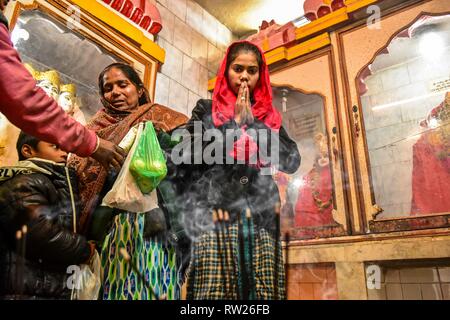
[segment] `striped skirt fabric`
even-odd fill
[[[244,255],[238,239],[238,223],[222,228],[221,232],[211,231],[202,235],[194,245],[193,253],[187,276],[187,300],[195,300],[214,299],[235,300],[242,299],[245,295],[244,290],[248,290],[248,300],[272,300],[285,299],[285,283],[284,268],[280,241],[278,247],[277,258],[275,242],[271,234],[265,230],[252,226],[249,230],[253,229],[253,239],[250,246],[244,245]],[[243,267],[249,276],[249,282],[245,282],[243,276]]]

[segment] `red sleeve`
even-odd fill
[[[18,54],[14,48],[7,29],[4,25],[0,24],[0,110],[8,119],[12,123],[24,131],[42,140],[59,145],[63,149],[83,157],[91,155],[95,150],[97,139],[95,133],[87,129],[82,125],[67,115],[54,99],[48,97],[42,89],[36,86],[36,83],[29,72],[22,64]]]

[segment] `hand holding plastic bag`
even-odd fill
[[[130,167],[130,171],[141,191],[146,194],[154,190],[165,177],[167,173],[167,168],[165,159],[152,123],[146,121],[144,130],[140,138],[136,149],[131,160]]]
[[[124,140],[130,139],[133,140],[131,149],[114,184],[109,192],[105,196],[102,202],[102,206],[116,208],[130,212],[146,212],[158,207],[158,203],[156,191],[149,194],[143,194],[136,182],[130,171],[130,164],[143,132],[144,124],[140,123],[136,131],[136,136],[134,139],[131,137],[125,137]],[[133,132],[133,127],[129,132]]]

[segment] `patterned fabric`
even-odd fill
[[[144,214],[122,213],[115,217],[114,224],[103,245],[101,256],[101,261],[103,277],[103,290],[102,299],[107,300],[151,300],[156,298],[150,288],[153,288],[158,296],[166,295],[168,300],[180,299],[181,291],[181,273],[179,269],[181,263],[177,260],[174,249],[168,246],[162,240],[143,238]],[[141,278],[122,257],[119,252],[119,248],[125,248],[131,257],[131,261],[145,278],[150,287],[145,287]]]
[[[132,111],[125,111],[119,112],[110,107],[101,110],[90,120],[86,127],[95,131],[99,137],[117,144],[125,137],[131,127],[140,122],[147,121],[152,121],[156,131],[161,130],[167,132],[183,124],[187,121],[187,116],[160,105],[154,104],[146,104],[136,108]],[[82,158],[72,155],[69,161],[69,166],[76,168],[79,180],[80,197],[83,207],[80,216],[80,224],[81,232],[85,233],[88,227],[90,220],[90,215],[96,207],[101,199],[99,197],[105,183],[107,176],[106,170],[95,160],[91,158]]]
[[[230,299],[235,300],[242,297],[242,292],[238,293],[242,277],[242,271],[240,265],[240,254],[238,238],[238,224],[236,223],[219,233],[219,240],[216,232],[212,231],[203,234],[194,246],[193,259],[189,268],[187,283],[187,300],[218,299]],[[253,263],[249,263],[248,256],[245,262],[246,271],[250,270],[254,276],[249,278],[254,280],[254,292],[250,292],[250,297],[258,300],[285,299],[284,268],[280,243],[279,243],[277,272],[275,269],[275,243],[272,236],[265,230],[253,227],[252,255]],[[275,293],[274,284],[276,273],[278,273],[278,294]]]

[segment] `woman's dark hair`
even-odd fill
[[[115,68],[121,70],[131,83],[134,84],[138,91],[141,89],[143,90],[143,93],[139,99],[139,106],[144,104],[152,102],[151,101],[148,91],[145,87],[143,83],[135,69],[131,66],[127,64],[123,63],[113,63],[105,68],[100,74],[98,80],[99,92],[103,102],[104,100],[104,88],[103,90],[104,82],[104,76],[110,69]]]
[[[260,50],[254,45],[250,43],[246,42],[239,42],[231,45],[227,59],[226,72],[227,72],[231,64],[237,57],[240,53],[245,52],[250,52],[255,54],[260,69],[262,67],[263,61]]]
[[[24,145],[28,145],[34,149],[36,150],[38,144],[41,140],[38,139],[33,136],[21,131],[18,138],[16,145],[16,149],[18,153],[19,161],[22,161],[27,159],[22,153],[22,148]]]

